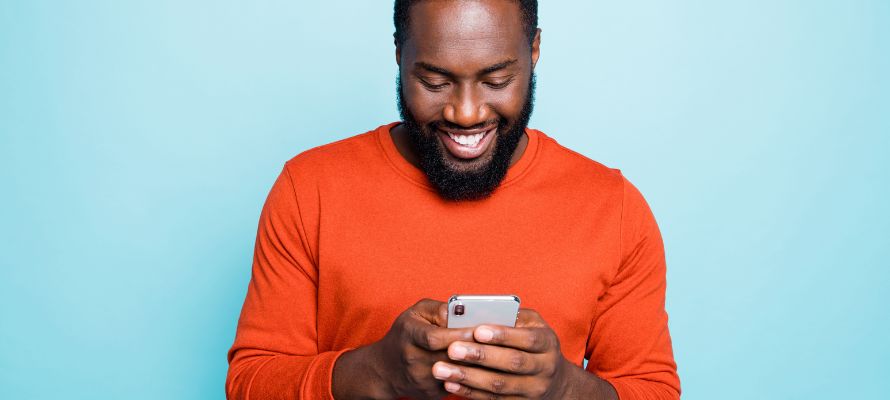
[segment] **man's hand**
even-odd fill
[[[434,378],[431,371],[434,363],[449,359],[445,351],[454,341],[473,341],[473,328],[447,329],[447,304],[425,298],[398,316],[383,339],[370,345],[343,354],[335,364],[333,390],[335,399],[343,399],[355,397],[386,398],[406,397],[419,398],[440,398],[446,396],[442,383]]]
[[[444,387],[449,392],[472,399],[565,399],[584,393],[585,398],[602,399],[613,399],[618,398],[609,384],[582,370],[564,358],[560,350],[558,337],[537,312],[527,309],[521,309],[516,328],[483,325],[476,328],[474,332],[475,342],[459,341],[452,343],[448,348],[448,357],[462,364],[439,361],[433,367],[433,375],[445,381]]]

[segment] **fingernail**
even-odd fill
[[[445,382],[444,386],[447,392],[453,392],[451,393],[457,392],[460,387],[460,385],[456,383],[452,382]]]
[[[451,376],[451,369],[445,366],[441,365],[435,365],[433,369],[433,374],[435,378],[440,379],[445,379]]]
[[[477,337],[479,340],[487,342],[493,339],[494,333],[491,329],[485,328],[478,328],[476,332]]]
[[[460,345],[453,345],[449,354],[453,359],[464,359],[468,351],[469,350],[465,347]]]

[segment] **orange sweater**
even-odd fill
[[[679,386],[664,306],[666,272],[662,240],[655,221],[642,195],[617,171],[566,149],[539,131],[528,129],[528,148],[490,199],[476,202],[449,203],[439,198],[420,171],[403,159],[389,137],[390,123],[373,131],[306,151],[287,162],[268,196],[260,218],[251,279],[229,359],[226,392],[230,399],[331,399],[331,377],[336,358],[346,350],[371,343],[383,337],[397,315],[423,297],[444,301],[453,294],[496,293],[519,295],[523,307],[536,309],[557,333],[565,357],[580,366],[588,358],[587,370],[612,383],[621,399],[679,399]]]

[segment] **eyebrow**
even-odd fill
[[[414,64],[416,68],[422,69],[431,72],[451,77],[457,76],[456,74],[444,68],[427,63],[418,61]],[[504,69],[518,62],[516,59],[511,59],[491,65],[482,69],[477,72],[477,75],[484,75]]]

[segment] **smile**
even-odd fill
[[[497,126],[473,134],[463,135],[448,131],[440,130],[439,135],[449,153],[455,157],[461,159],[471,159],[476,158],[485,153],[496,136]]]
[[[452,133],[448,133],[448,136],[454,141],[464,146],[469,147],[477,147],[483,138],[489,132],[483,132],[473,135],[456,135]]]

